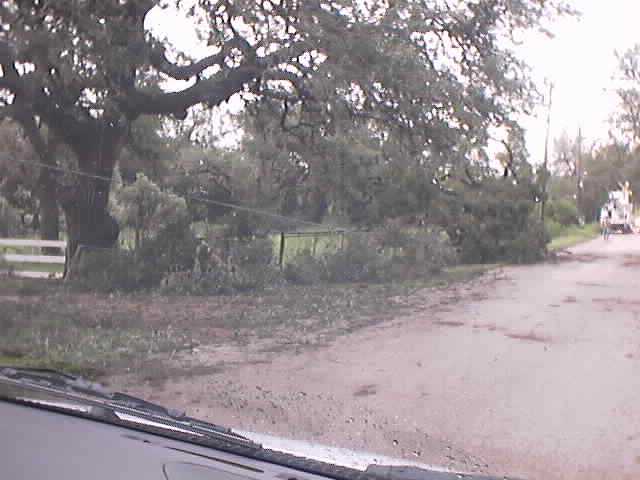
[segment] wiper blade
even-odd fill
[[[166,408],[160,405],[126,394],[118,392],[111,392],[100,384],[78,377],[53,370],[45,369],[5,367],[0,366],[0,378],[4,377],[24,387],[30,386],[38,389],[65,395],[71,395],[74,402],[81,402],[101,412],[105,409],[109,409],[121,419],[135,423],[141,423],[171,430],[235,442],[239,442],[245,445],[260,448],[259,445],[236,433],[231,429],[188,417],[185,412]],[[46,404],[41,400],[37,400],[41,404]],[[106,418],[103,413],[100,418]]]

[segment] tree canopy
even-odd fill
[[[134,122],[142,116],[166,116],[183,121],[193,106],[216,107],[239,94],[247,104],[248,111],[276,119],[281,129],[305,142],[320,136],[337,135],[354,124],[363,124],[383,142],[391,139],[415,159],[426,158],[451,165],[467,162],[469,152],[485,147],[490,127],[510,124],[515,113],[526,111],[534,99],[526,68],[509,49],[510,40],[522,30],[537,27],[547,18],[570,11],[560,0],[481,0],[470,2],[399,0],[391,2],[299,0],[29,0],[6,0],[0,6],[0,117],[10,117],[21,125],[42,163],[56,164],[43,133],[43,128],[74,153],[79,170],[108,178],[132,134]],[[94,230],[105,223],[110,182],[77,178],[75,200],[64,204],[69,223],[81,219]],[[186,12],[207,52],[196,59],[190,51],[179,51],[148,23],[149,14],[163,10]],[[69,216],[70,204],[79,211]]]

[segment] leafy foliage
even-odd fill
[[[15,236],[19,231],[21,227],[18,211],[10,205],[8,201],[1,197],[0,198],[0,237],[8,237]]]
[[[150,180],[143,174],[139,173],[134,183],[128,185],[116,192],[115,205],[116,215],[123,226],[132,228],[135,232],[136,248],[140,246],[143,241],[151,236],[153,232],[161,231],[171,224],[184,223],[187,217],[187,208],[185,200],[177,195],[162,191],[159,186]]]
[[[461,261],[467,263],[484,263],[500,261],[511,261],[519,263],[532,262],[543,257],[549,240],[542,224],[534,218],[535,203],[534,199],[535,191],[530,184],[516,184],[499,179],[485,179],[481,184],[472,189],[464,190],[461,195],[453,198],[448,206],[449,210],[447,214],[448,223],[445,227],[454,244],[459,248]]]
[[[548,212],[549,218],[555,221],[562,226],[576,225],[578,224],[579,214],[577,207],[574,202],[568,199],[559,199],[548,204]]]
[[[168,273],[190,271],[193,267],[197,241],[187,221],[182,219],[172,223],[165,224],[153,237],[145,239],[139,248],[131,251],[122,249],[90,250],[83,253],[77,271],[72,278],[77,288],[106,292],[120,291],[127,292],[152,289],[159,286]]]

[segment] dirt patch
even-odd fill
[[[465,323],[460,321],[449,321],[440,320],[432,322],[436,325],[452,327],[460,327],[465,325]]]
[[[364,385],[360,387],[355,391],[353,395],[356,397],[361,397],[374,395],[376,394],[378,390],[378,386],[374,384],[367,384],[369,385]]]
[[[521,333],[506,333],[505,336],[512,339],[531,342],[544,343],[550,343],[550,338],[537,334],[533,332],[530,332],[525,334]]]
[[[609,310],[614,309],[617,307],[628,308],[640,308],[640,300],[632,300],[627,298],[617,297],[611,297],[609,298],[594,298],[592,303],[600,304],[604,306],[604,308]]]
[[[629,268],[632,267],[636,267],[640,266],[640,256],[636,255],[625,255],[624,258],[625,259],[621,266]]]
[[[481,330],[486,330],[492,332],[499,331],[503,331],[504,329],[495,325],[496,324],[476,324],[472,327],[477,330],[483,329]]]

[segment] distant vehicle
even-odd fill
[[[610,191],[608,195],[608,201],[601,207],[600,221],[603,225],[608,218],[609,232],[628,233],[633,233],[635,224],[633,213],[633,205],[631,201],[632,193],[629,186],[629,182],[625,182],[622,186],[620,190]]]

